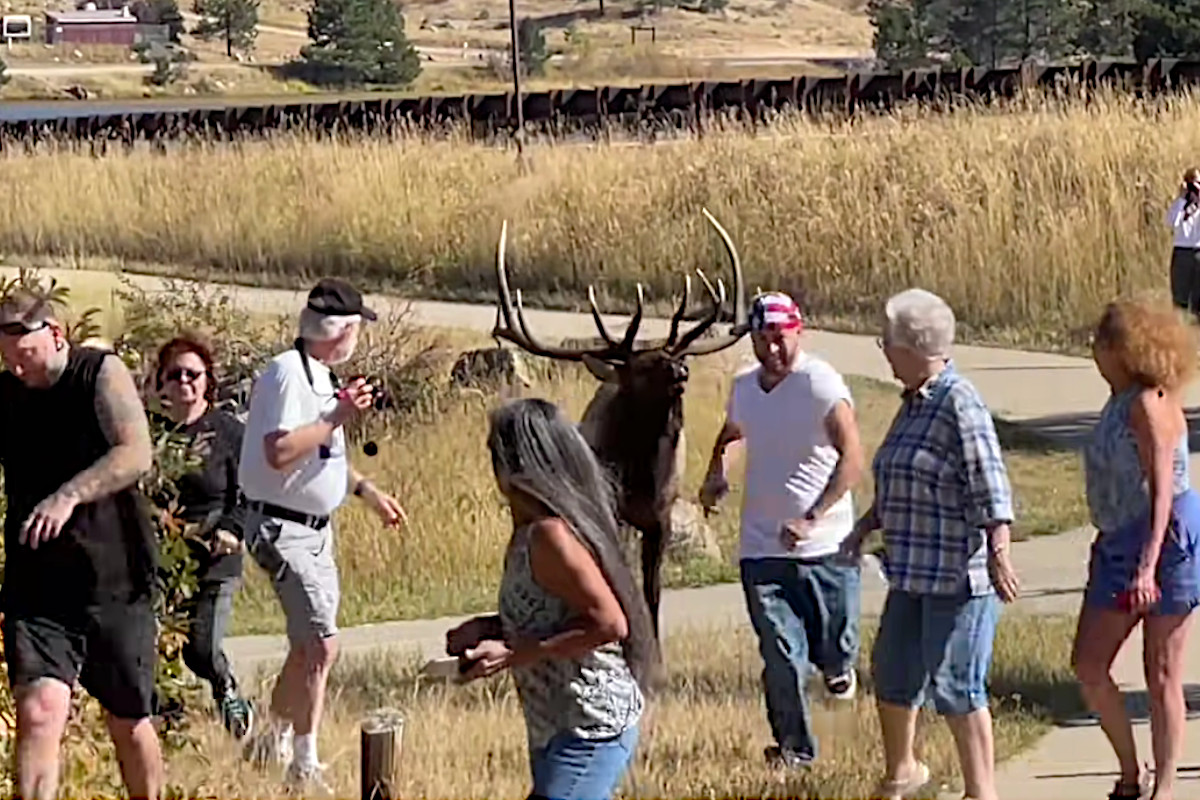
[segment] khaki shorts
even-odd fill
[[[332,520],[320,531],[298,523],[264,515],[252,510],[246,510],[245,545],[255,561],[269,576],[285,614],[288,640],[295,642],[334,636],[338,631],[336,620],[340,596],[339,578],[334,558],[334,536]]]

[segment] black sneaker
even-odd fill
[[[237,741],[244,741],[252,731],[254,718],[253,709],[250,703],[239,696],[231,694],[224,697],[220,703],[220,713],[224,726]]]
[[[814,757],[810,754],[788,748],[781,748],[777,746],[770,746],[765,748],[764,755],[770,765],[790,769],[798,769],[810,767],[814,762]]]
[[[851,700],[855,697],[857,686],[857,678],[856,671],[852,666],[842,675],[830,677],[826,677],[825,682],[826,687],[832,697],[838,700],[846,701]]]

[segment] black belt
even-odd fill
[[[329,516],[319,516],[305,513],[270,503],[259,501],[255,501],[243,498],[243,504],[246,508],[268,516],[294,522],[318,530],[322,529],[329,523]]]

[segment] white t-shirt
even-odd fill
[[[271,503],[309,514],[329,515],[344,501],[348,484],[348,468],[343,429],[337,427],[323,446],[285,472],[274,469],[266,462],[264,437],[277,430],[289,431],[317,421],[322,413],[332,410],[337,402],[328,367],[312,357],[307,358],[313,379],[311,386],[304,372],[299,351],[291,349],[275,357],[255,382],[251,395],[239,466],[239,484],[247,499]]]
[[[761,366],[752,367],[735,378],[727,408],[728,418],[742,430],[746,452],[745,482],[741,526],[740,559],[776,557],[815,558],[833,554],[854,527],[853,499],[849,491],[816,521],[809,538],[788,549],[781,538],[782,525],[788,520],[802,518],[822,494],[840,456],[826,434],[825,419],[839,401],[853,402],[847,385],[839,373],[822,359],[800,352],[791,374],[766,393],[759,382]]]

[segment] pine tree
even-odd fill
[[[347,85],[379,84],[408,85],[421,73],[417,53],[405,35],[403,17],[392,0],[315,0],[309,15],[308,33],[312,43],[302,49],[301,56],[310,80],[320,83]]]
[[[548,55],[545,38],[541,26],[536,20],[529,18],[522,18],[518,24],[517,37],[518,47],[523,74],[543,75]]]
[[[1200,55],[1200,0],[1143,0],[1134,8],[1132,46],[1135,58],[1141,60],[1157,57],[1194,58]]]
[[[252,50],[255,44],[257,33],[259,0],[195,0],[193,12],[203,18],[193,31],[193,35],[205,41],[210,41],[219,37],[225,42],[227,56],[232,57],[235,48],[243,52]]]

